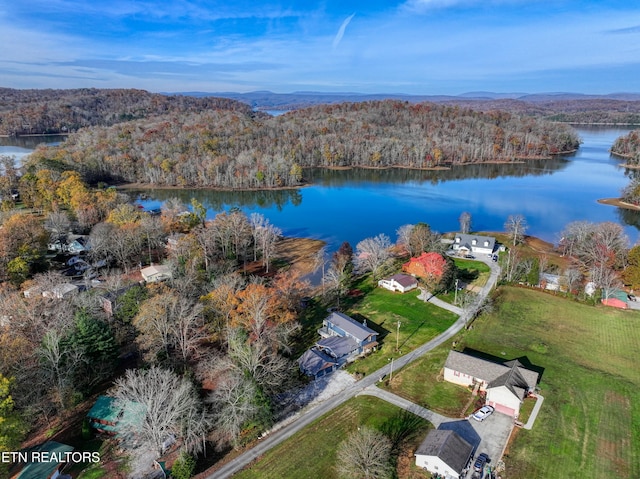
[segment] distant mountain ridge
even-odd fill
[[[291,110],[319,104],[329,104],[347,102],[375,101],[388,99],[406,101],[414,103],[425,102],[450,103],[477,101],[516,100],[531,103],[542,103],[577,100],[601,100],[640,101],[640,93],[623,92],[607,94],[586,94],[566,92],[554,92],[530,94],[521,92],[501,93],[480,91],[463,93],[459,95],[418,95],[395,93],[368,94],[353,92],[338,92],[334,93],[326,92],[301,91],[289,93],[276,93],[269,91],[256,91],[243,93],[233,92],[193,92],[166,93],[168,94],[201,97],[213,96],[236,100],[250,105],[253,109],[266,110],[270,109],[279,110]]]

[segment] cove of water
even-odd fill
[[[218,212],[238,207],[248,214],[255,212],[262,213],[286,235],[324,239],[332,250],[345,240],[354,244],[365,238],[384,232],[395,242],[397,227],[409,223],[425,222],[439,232],[457,231],[459,227],[458,219],[463,210],[471,213],[473,231],[503,231],[507,216],[514,214],[524,215],[529,226],[528,234],[556,243],[560,233],[569,222],[580,220],[595,222],[613,221],[622,224],[632,243],[637,240],[640,221],[640,213],[597,203],[600,198],[617,197],[629,180],[618,159],[610,156],[609,149],[616,138],[627,133],[630,129],[620,128],[580,127],[578,131],[583,142],[578,152],[546,160],[529,161],[521,164],[490,164],[463,166],[441,171],[422,171],[402,169],[382,170],[333,170],[319,169],[304,171],[312,185],[295,190],[236,192],[201,190],[147,190],[148,199],[138,201],[148,208],[158,207],[168,198],[177,197],[187,204],[192,197],[207,206],[209,219]]]
[[[576,153],[547,160],[530,161],[519,164],[491,164],[463,166],[441,171],[423,171],[402,169],[382,170],[334,170],[318,169],[304,171],[311,185],[300,189],[238,192],[182,189],[151,189],[143,192],[131,192],[139,203],[148,208],[158,208],[167,198],[176,197],[188,204],[193,197],[207,207],[207,218],[213,218],[218,212],[237,207],[247,213],[258,212],[263,214],[286,235],[317,238],[326,241],[331,249],[337,248],[341,242],[348,241],[354,245],[364,238],[383,233],[395,241],[397,228],[408,223],[425,222],[439,232],[457,231],[459,227],[458,219],[463,210],[471,213],[473,231],[503,231],[506,218],[512,214],[524,215],[529,226],[528,234],[556,243],[563,228],[570,222],[580,220],[595,222],[613,221],[622,224],[633,245],[639,239],[640,213],[597,203],[599,198],[618,197],[622,188],[629,182],[628,171],[618,165],[622,162],[611,156],[608,151],[616,138],[627,133],[630,128],[577,127],[583,143]],[[0,146],[0,154],[5,154],[2,149],[16,146]]]

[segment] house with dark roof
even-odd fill
[[[495,238],[491,237],[478,235],[457,233],[455,236],[452,249],[463,254],[475,253],[478,254],[492,254],[496,246],[496,242]]]
[[[40,460],[30,461],[25,464],[16,479],[54,479],[71,478],[71,476],[62,475],[62,472],[68,462],[65,458],[68,454],[74,452],[74,447],[53,441],[48,441],[44,443],[26,450],[27,458],[42,457],[46,457],[52,460]]]
[[[520,407],[525,397],[534,390],[539,378],[539,373],[525,368],[517,359],[503,363],[497,363],[455,351],[450,351],[444,366],[444,380],[464,386],[473,387],[477,386],[480,391],[486,392],[486,404],[494,407],[496,411],[515,417],[518,416]]]
[[[349,362],[353,361],[359,356],[373,350],[378,346],[377,333],[373,330],[344,314],[337,312],[332,312],[323,322],[323,326],[318,331],[320,338],[313,347],[302,355],[298,360],[300,370],[305,374],[317,378],[329,373]]]
[[[302,373],[315,379],[317,379],[330,373],[338,368],[338,362],[333,358],[321,351],[315,348],[311,348],[304,353],[298,360],[299,367]]]
[[[459,479],[462,472],[469,463],[473,450],[473,446],[452,430],[431,430],[415,452],[416,464],[417,466],[427,470],[433,474],[437,474],[446,478],[454,478]]]
[[[397,291],[403,293],[418,288],[418,283],[415,277],[405,274],[399,273],[387,278],[382,279],[378,281],[378,286],[382,287],[391,291]]]

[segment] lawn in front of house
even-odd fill
[[[352,399],[327,414],[289,439],[263,455],[256,463],[234,476],[238,479],[270,479],[319,477],[329,479],[338,477],[335,470],[336,452],[339,445],[348,435],[359,427],[366,426],[382,431],[391,421],[402,413],[401,409],[377,398],[366,396],[360,396]],[[415,422],[411,427],[415,428],[413,442],[414,447],[423,440],[431,425],[425,420],[416,417]]]
[[[465,406],[471,397],[471,390],[448,382],[444,381],[441,374],[442,367],[451,348],[451,340],[428,353],[419,360],[408,365],[395,373],[390,383],[386,383],[383,387],[424,407],[449,417],[465,417]]]
[[[457,318],[455,314],[428,303],[423,302],[417,298],[419,292],[415,290],[405,293],[392,292],[380,287],[366,288],[368,292],[357,301],[352,303],[345,313],[360,322],[366,320],[368,326],[379,333],[378,340],[381,344],[377,351],[365,358],[359,359],[348,367],[349,371],[368,374],[387,364],[391,357],[397,357],[413,350],[437,336],[454,323]],[[399,352],[395,352],[397,344]]]
[[[536,367],[543,368],[540,389],[545,400],[532,431],[520,430],[508,450],[505,461],[509,478],[554,477],[640,477],[640,375],[637,365],[637,352],[640,348],[640,313],[585,305],[541,292],[513,287],[503,287],[498,290],[495,311],[474,321],[472,330],[465,331],[456,337],[458,351],[468,348],[507,359],[520,358]],[[397,373],[391,385],[393,391],[412,400],[427,402],[435,410],[447,409],[456,395],[439,395],[430,390],[440,388],[436,372],[442,368],[448,352],[447,346],[435,350],[416,363]],[[420,387],[417,382],[434,381]]]

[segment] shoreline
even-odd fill
[[[382,171],[395,169],[402,170],[425,171],[447,171],[457,167],[464,167],[474,165],[501,165],[524,164],[528,162],[537,161],[548,160],[555,156],[575,153],[576,150],[557,153],[549,157],[538,157],[518,158],[512,161],[508,160],[494,160],[476,163],[472,162],[424,167],[396,165],[380,167],[376,166],[325,166],[305,167],[302,169],[323,169],[335,171],[344,171],[361,169],[364,170],[378,170]],[[296,185],[273,187],[263,187],[235,188],[216,186],[197,186],[187,185],[183,186],[173,185],[156,185],[147,183],[131,182],[111,185],[117,189],[128,190],[172,190],[185,189],[200,190],[223,191],[269,191],[292,190],[313,186],[315,183],[307,182]]]
[[[603,198],[596,201],[601,204],[623,208],[635,211],[640,211],[640,205],[635,205],[624,201],[620,198]]]

